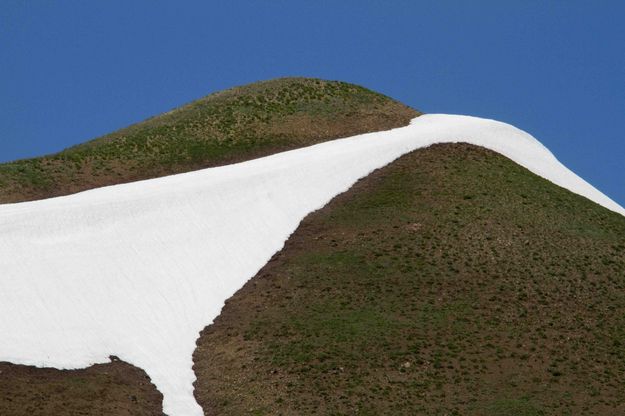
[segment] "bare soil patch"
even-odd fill
[[[86,369],[65,371],[4,363],[0,363],[0,415],[7,416],[72,416],[81,415],[154,416],[162,415],[162,395],[157,391],[147,375],[142,370],[121,361],[114,361],[109,364],[95,365]]]

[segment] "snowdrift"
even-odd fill
[[[362,177],[410,151],[436,143],[465,142],[489,148],[504,155],[543,177],[625,216],[625,210],[558,162],[552,154],[530,135],[505,123],[463,116],[427,115],[417,118],[407,127],[332,141],[239,164],[93,190],[69,196],[38,201],[0,206],[0,361],[57,368],[79,368],[108,361],[112,354],[145,370],[164,396],[164,411],[171,416],[202,415],[202,411],[193,398],[192,354],[200,331],[218,315],[225,301],[270,259],[309,212],[319,209]]]

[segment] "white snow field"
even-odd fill
[[[341,139],[238,164],[92,190],[69,196],[16,204],[0,205],[0,361],[68,369],[108,362],[111,354],[144,369],[164,396],[164,411],[171,416],[193,416],[203,414],[193,395],[192,355],[199,332],[216,318],[225,302],[272,257],[307,214],[321,207],[370,172],[415,149],[442,142],[465,142],[486,147],[502,154],[542,177],[624,215],[625,210],[558,162],[547,149],[527,133],[501,122],[464,116],[423,115],[404,128]]]

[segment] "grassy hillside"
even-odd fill
[[[229,301],[217,321],[202,333],[195,355],[196,397],[210,415],[524,415],[625,415],[625,218],[539,178],[500,155],[469,145],[439,145],[412,153],[368,177],[321,210],[308,216],[280,253]]]
[[[359,86],[342,82],[302,78],[284,78],[239,87],[216,93],[169,112],[105,136],[49,156],[0,164],[0,203],[15,202],[68,194],[96,187],[155,177],[246,160],[331,139],[403,126],[420,113],[387,97]]]
[[[276,256],[228,302],[216,322],[203,331],[194,355],[197,399],[210,415],[524,415],[625,415],[625,218],[544,180],[496,153],[470,145],[446,144],[418,150],[367,177],[319,211],[309,215]],[[417,112],[378,94],[350,84],[306,79],[283,79],[237,88],[213,95],[166,114],[52,156],[0,165],[0,203],[64,194],[88,188],[238,161],[324,140],[406,124]],[[61,371],[0,363],[0,415],[161,415],[161,397],[143,371],[118,361],[81,370]]]

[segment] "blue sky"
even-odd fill
[[[533,134],[555,153],[563,163],[611,197],[625,206],[625,137],[622,126],[625,116],[625,3],[621,1],[435,1],[179,1],[42,1],[2,0],[0,12],[0,161],[51,153],[168,110],[212,92],[235,85],[282,76],[310,76],[354,82],[384,93],[423,111],[478,115],[509,122]]]

